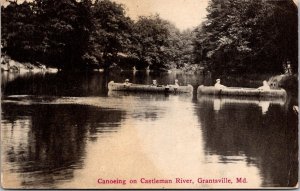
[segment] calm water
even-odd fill
[[[292,110],[295,100],[263,100],[232,98],[217,98],[192,95],[176,95],[142,94],[107,92],[107,83],[111,80],[120,82],[127,78],[134,83],[149,83],[156,78],[160,84],[172,83],[177,77],[181,84],[192,84],[195,88],[201,84],[210,85],[215,80],[210,76],[174,74],[154,74],[143,72],[110,74],[94,73],[20,74],[2,73],[1,165],[3,174],[3,186],[11,188],[119,188],[139,187],[147,188],[203,188],[207,187],[222,188],[231,187],[242,188],[294,186],[298,179],[298,140],[297,117]],[[265,76],[261,76],[255,80],[240,78],[223,78],[224,85],[258,87]],[[247,178],[247,183],[219,184],[197,183],[197,178],[230,178],[234,180],[238,177]],[[173,179],[173,184],[140,184],[139,178],[152,179]],[[127,184],[98,184],[97,179],[118,179],[127,179]],[[193,179],[194,184],[175,184],[175,178]],[[129,179],[138,179],[138,184],[129,184]]]

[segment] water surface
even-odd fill
[[[211,85],[214,80],[211,76],[189,75],[170,73],[151,74],[144,72],[125,72],[116,74],[90,73],[22,74],[2,73],[2,79],[1,162],[3,174],[3,186],[11,188],[163,188],[171,188],[246,188],[295,186],[298,179],[298,165],[297,160],[298,148],[297,117],[292,110],[292,100],[266,100],[197,96],[195,92],[190,95],[169,95],[107,92],[107,83],[111,80],[121,82],[128,77],[131,82],[149,84],[155,78],[162,84],[171,84],[177,78],[182,85],[191,83],[195,88],[200,84]],[[263,79],[259,79],[222,79],[225,85],[253,87],[258,87]],[[217,184],[197,183],[197,178],[232,178],[234,184]],[[170,184],[140,184],[140,178],[151,179],[169,179],[174,181]],[[99,184],[97,179],[127,179],[127,184]],[[175,183],[176,178],[192,179],[195,184]],[[237,177],[247,178],[247,183],[235,183]],[[139,184],[129,184],[129,179],[137,179]]]

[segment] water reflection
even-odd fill
[[[242,104],[257,106],[261,109],[263,115],[265,115],[269,109],[270,105],[277,105],[282,107],[286,104],[286,99],[284,98],[255,98],[247,97],[229,96],[231,97],[223,96],[214,96],[198,95],[197,99],[198,99],[199,102],[209,102],[209,101],[213,102],[213,110],[217,112],[217,113],[224,107],[229,104],[244,105]]]
[[[60,180],[72,179],[74,169],[83,167],[83,162],[85,155],[86,139],[90,137],[90,141],[96,141],[100,136],[96,133],[105,133],[118,131],[123,112],[114,110],[114,111],[100,109],[82,105],[19,105],[6,103],[2,105],[2,133],[3,147],[8,149],[1,153],[5,156],[4,163],[5,170],[8,173],[3,173],[4,178],[11,173],[17,173],[22,175],[21,187],[30,188],[41,188],[45,187],[50,188],[55,187],[56,182]]]
[[[17,73],[2,73],[2,79],[1,83],[3,95],[32,95],[65,96],[74,96],[78,97],[91,96],[106,96],[107,92],[107,85],[109,81],[122,82],[126,79],[130,79],[131,83],[144,84],[151,84],[153,79],[157,79],[158,84],[173,84],[175,79],[178,79],[180,85],[184,85],[191,84],[195,86],[198,84],[203,82],[204,78],[193,75],[191,76],[187,76],[181,73],[151,73],[143,71],[137,71],[134,75],[130,72],[114,73],[108,73],[110,74],[96,72],[82,73],[64,73],[60,72],[56,74],[46,73],[36,73],[38,74],[25,73],[21,75]]]
[[[264,115],[265,115],[267,111],[268,111],[270,106],[270,102],[268,101],[261,101],[257,104],[261,107],[262,113]]]
[[[105,89],[106,85],[105,76],[100,76],[101,74],[97,73],[93,73],[93,75],[83,73],[79,74],[67,73],[59,73],[55,74],[45,73],[39,73],[35,75],[31,75],[27,73],[23,76],[18,76],[12,81],[8,83],[8,81],[3,81],[2,83],[3,95],[40,95],[63,96],[76,96],[99,95],[105,95]],[[12,75],[17,75],[16,73]]]
[[[96,142],[87,146],[87,155],[85,159],[85,168],[81,169],[75,170],[76,179],[60,184],[59,188],[68,188],[72,187],[81,188],[130,188],[134,187],[145,188],[161,188],[165,187],[174,188],[194,188],[205,187],[209,188],[213,187],[217,188],[232,187],[258,187],[260,183],[257,166],[247,167],[244,156],[235,157],[235,159],[240,158],[240,160],[230,164],[219,163],[220,159],[216,157],[206,156],[205,151],[201,124],[198,123],[198,119],[195,113],[195,106],[190,97],[173,95],[167,96],[159,94],[145,94],[124,93],[118,92],[109,95],[111,99],[117,98],[120,102],[111,107],[121,107],[126,110],[126,114],[121,122],[121,129],[111,137],[100,139]],[[239,172],[250,175],[248,180],[252,182],[247,185],[216,185],[205,184],[201,185],[197,184],[179,184],[173,183],[168,185],[160,184],[142,184],[138,183],[134,185],[130,184],[122,185],[99,185],[95,182],[98,178],[109,179],[139,179],[143,177],[147,179],[158,178],[174,179],[180,177],[190,178],[195,180],[199,177],[211,178],[228,177],[234,177],[240,175],[235,171],[228,171],[228,169],[240,169]],[[86,100],[80,103],[96,104],[96,102]],[[86,184],[81,184],[78,179],[82,180]]]
[[[292,153],[293,147],[298,146],[297,137],[297,118],[292,114],[284,110],[283,104],[279,101],[266,101],[244,100],[222,99],[218,98],[214,99],[210,98],[200,97],[198,103],[200,108],[196,111],[203,130],[206,154],[221,156],[220,159],[225,163],[232,162],[232,156],[238,156],[245,155],[249,166],[254,165],[259,167],[262,178],[262,186],[294,186],[297,182],[297,168],[298,170],[297,157]],[[268,107],[267,111],[264,107]]]
[[[1,141],[3,176],[6,186],[21,188],[129,188],[135,187],[148,188],[161,188],[167,186],[162,184],[150,185],[98,185],[96,179],[101,178],[168,178],[173,179],[179,177],[196,179],[200,177],[207,178],[234,177],[247,176],[249,183],[245,185],[181,184],[170,184],[168,188],[257,188],[261,186],[294,186],[297,181],[298,157],[297,117],[284,100],[265,100],[228,98],[198,97],[194,95],[184,95],[144,94],[129,92],[107,92],[107,83],[111,80],[120,82],[127,78],[134,83],[149,84],[154,79],[159,79],[158,83],[166,84],[178,79],[182,85],[190,83],[196,88],[201,83],[210,83],[211,79],[201,76],[176,73],[165,73],[156,74],[137,71],[135,74],[123,72],[118,74],[88,73],[65,73],[17,76],[2,82],[3,93],[2,102]]]

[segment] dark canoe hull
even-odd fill
[[[141,84],[137,84],[125,85],[122,83],[114,83],[112,80],[110,83],[109,81],[108,87],[109,91],[121,91],[140,92],[144,92],[163,93],[191,93],[193,92],[193,88],[191,85],[183,86],[176,87],[172,85],[162,86],[145,85]]]
[[[197,90],[197,94],[200,95],[211,95],[230,96],[239,96],[258,97],[269,97],[286,98],[287,94],[285,90],[283,89],[275,89],[267,90],[265,91],[252,88],[230,88],[218,89],[212,86],[199,86]]]

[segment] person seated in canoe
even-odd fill
[[[265,91],[266,91],[271,89],[267,81],[264,80],[263,82],[263,86],[262,86],[256,89],[260,90]]]
[[[130,86],[131,84],[130,82],[129,84],[129,79],[126,79],[124,83],[124,86]]]
[[[218,89],[222,89],[227,88],[227,87],[221,84],[221,80],[219,79],[217,79],[215,84],[214,87]]]
[[[178,88],[179,86],[178,79],[175,79],[175,81],[174,88]]]
[[[156,80],[152,80],[152,84],[150,85],[154,86],[157,86],[158,85]]]
[[[179,88],[179,84],[177,79],[175,79],[175,84],[173,86],[175,94],[176,92],[177,94],[177,89]]]

